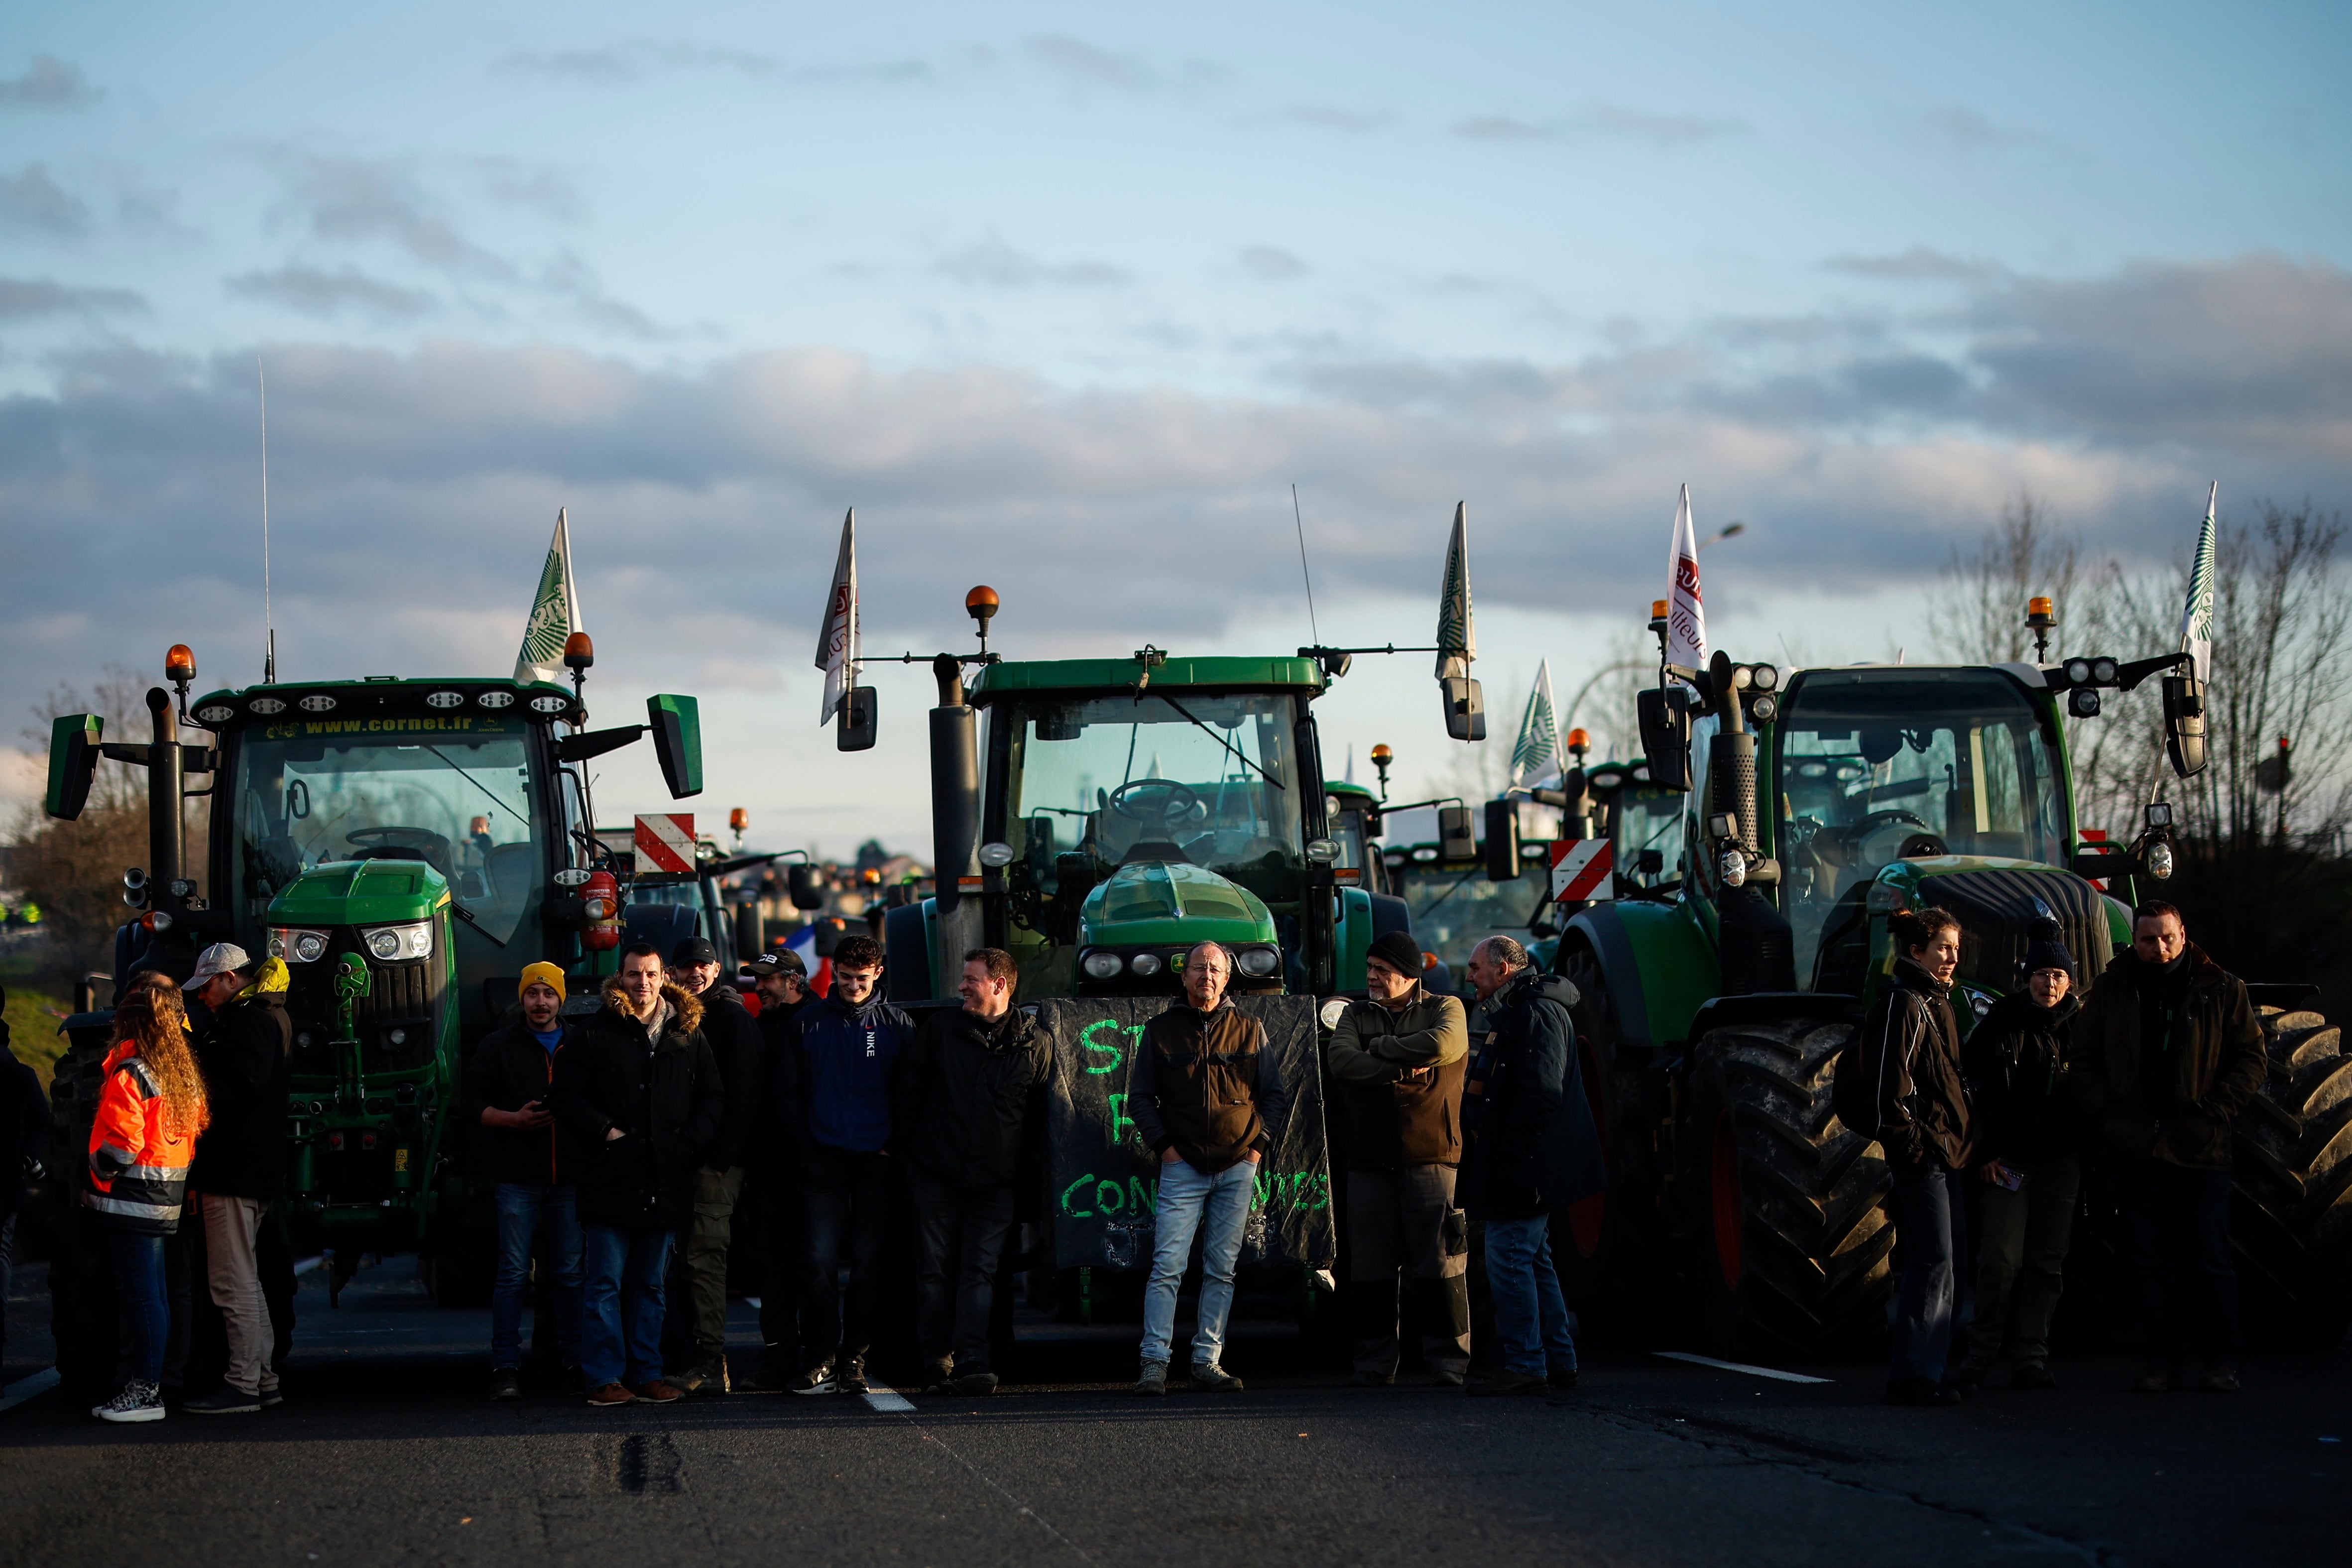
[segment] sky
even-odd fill
[[[270,610],[287,679],[509,669],[557,509],[569,508],[601,723],[667,689],[703,700],[711,816],[745,805],[761,846],[925,847],[927,671],[878,666],[883,743],[845,757],[818,727],[817,626],[843,512],[857,509],[867,651],[972,647],[961,595],[984,581],[1003,597],[992,645],[1011,657],[1286,651],[1307,641],[1427,642],[1454,505],[1468,506],[1480,662],[1501,746],[1539,658],[1568,691],[1638,647],[1684,483],[1702,532],[1745,524],[1703,558],[1712,639],[1743,658],[1825,663],[1932,653],[1922,606],[1955,547],[1970,548],[2021,490],[2132,570],[2177,571],[2213,480],[2224,508],[2352,498],[2352,113],[2338,88],[2352,15],[2329,5],[1195,5],[1146,15],[1076,7],[620,5],[16,5],[0,29],[0,662],[25,704],[191,643],[209,685],[257,680],[263,640],[260,373],[268,377]],[[1420,655],[1363,659],[1321,707],[1328,758],[1391,743],[1402,789],[1433,789],[1466,767]],[[615,753],[599,784],[605,816],[664,804],[649,754]],[[36,757],[0,754],[0,804],[37,796]]]

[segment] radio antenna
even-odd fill
[[[1294,503],[1294,517],[1302,564],[1302,572],[1310,614],[1310,628],[1315,644],[1320,647],[1319,629],[1317,620],[1312,593],[1311,574],[1308,569],[1307,557],[1303,532],[1303,517],[1300,511],[1297,486],[1294,482],[1291,486]]]
[[[264,684],[276,684],[274,623],[271,602],[270,563],[270,546],[268,490],[266,374],[261,356],[257,353],[257,375],[259,392],[261,447],[261,513],[263,538],[266,642]]]

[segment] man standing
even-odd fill
[[[48,1137],[49,1104],[33,1068],[15,1057],[9,1048],[10,1026],[0,1016],[0,1363],[5,1363],[5,1306],[12,1282],[13,1242],[18,1214],[27,1185],[40,1174]],[[0,987],[0,1012],[5,1012],[5,990]]]
[[[555,1105],[562,1149],[577,1176],[578,1207],[584,1232],[582,1356],[589,1403],[598,1408],[678,1399],[677,1391],[660,1380],[666,1268],[676,1232],[690,1220],[694,1175],[719,1126],[726,1100],[709,1047],[700,1031],[701,1004],[667,979],[659,949],[643,941],[625,947],[603,994],[603,1007],[556,1058]]]
[[[1469,1061],[1462,1118],[1466,1141],[1460,1184],[1469,1217],[1484,1225],[1486,1264],[1503,1366],[1470,1381],[1466,1392],[1483,1396],[1574,1388],[1579,1375],[1576,1348],[1549,1245],[1549,1215],[1605,1188],[1605,1177],[1579,1065],[1570,1011],[1579,993],[1565,978],[1533,973],[1524,946],[1508,936],[1491,936],[1476,944],[1465,969],[1489,1025]]]
[[[1400,1357],[1399,1278],[1401,1268],[1410,1276],[1412,1312],[1422,1328],[1423,1360],[1436,1384],[1461,1386],[1469,1359],[1466,1221],[1454,1201],[1461,1154],[1460,1108],[1468,1048],[1466,1021],[1458,998],[1431,994],[1421,982],[1423,953],[1410,934],[1391,931],[1372,941],[1366,963],[1370,1001],[1349,1003],[1327,1048],[1328,1070],[1338,1084],[1350,1253],[1349,1309],[1357,1383],[1367,1387],[1393,1383]]]
[[[544,1229],[555,1264],[555,1331],[568,1382],[580,1381],[583,1242],[572,1170],[560,1161],[555,1141],[552,1097],[559,1059],[572,1032],[560,1016],[567,993],[564,973],[551,963],[526,964],[518,984],[520,1016],[483,1037],[467,1058],[461,1086],[461,1115],[479,1127],[477,1173],[493,1181],[498,1228],[498,1258],[491,1303],[492,1400],[510,1400],[521,1397],[521,1312],[535,1243]]]
[[[278,1191],[285,1154],[291,1027],[284,1005],[289,974],[282,960],[268,959],[247,984],[249,957],[236,945],[216,942],[201,952],[194,975],[183,987],[209,1016],[193,1045],[210,1107],[211,1120],[196,1144],[187,1184],[204,1223],[208,1289],[225,1319],[229,1358],[223,1387],[185,1403],[189,1414],[253,1413],[280,1401],[273,1362],[274,1334],[257,1257],[261,1224]]]
[[[1009,953],[989,947],[967,952],[959,986],[962,1009],[934,1014],[898,1058],[894,1073],[895,1127],[908,1159],[920,1234],[917,1330],[929,1374],[927,1394],[992,1394],[998,1378],[990,1363],[989,1333],[999,1261],[1015,1214],[1016,1181],[1027,1163],[1024,1131],[1041,1118],[1050,1055],[1033,1018],[1011,1006],[1017,968]]]
[[[729,1252],[732,1237],[732,1220],[741,1192],[759,1110],[763,1045],[760,1026],[733,986],[719,982],[720,962],[715,947],[706,939],[694,938],[679,942],[669,959],[673,981],[703,1005],[702,1031],[710,1047],[725,1094],[725,1108],[717,1137],[693,1176],[692,1213],[680,1262],[686,1289],[676,1308],[689,1320],[693,1364],[666,1380],[685,1394],[724,1394],[729,1386],[725,1351]]]
[[[805,1370],[800,1345],[800,1310],[807,1289],[803,1273],[806,1251],[804,1203],[807,1128],[802,1091],[798,1016],[810,998],[804,963],[795,952],[777,951],[763,954],[747,964],[761,1006],[757,1019],[761,1039],[761,1104],[746,1181],[763,1199],[754,1209],[764,1224],[758,1243],[763,1249],[765,1282],[759,1307],[762,1352],[755,1386],[769,1393],[793,1388]]]
[[[1205,941],[1188,952],[1181,976],[1185,998],[1146,1023],[1130,1067],[1127,1104],[1138,1134],[1161,1161],[1155,1215],[1153,1264],[1147,1287],[1138,1395],[1165,1394],[1178,1292],[1196,1232],[1204,1231],[1202,1287],[1192,1349],[1192,1385],[1208,1391],[1239,1392],[1244,1384],[1219,1365],[1238,1261],[1259,1167],[1287,1118],[1288,1093],[1261,1024],[1235,1010],[1225,994],[1231,973],[1230,955],[1221,944]]]
[[[893,1179],[890,1077],[894,1062],[915,1031],[910,1016],[880,998],[883,947],[870,937],[851,936],[835,947],[830,995],[809,1003],[799,1015],[801,1068],[809,1131],[806,1197],[807,1289],[801,1313],[803,1357],[811,1362],[793,1391],[805,1394],[865,1392],[864,1364],[879,1316],[884,1248]],[[850,1247],[851,1265],[845,1314],[836,1273],[845,1239]]]
[[[2176,1389],[2192,1336],[2185,1327],[2178,1283],[2184,1263],[2196,1286],[2193,1340],[2203,1362],[2200,1389],[2237,1391],[2237,1292],[2228,1233],[2232,1121],[2260,1089],[2269,1065],[2262,1031],[2243,983],[2188,941],[2179,910],[2168,902],[2148,901],[2134,910],[2134,942],[2094,983],[2076,1026],[2078,1092],[2106,1153],[2119,1167],[2147,1343],[2147,1363],[2134,1387],[2146,1393]]]

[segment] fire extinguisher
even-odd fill
[[[581,889],[587,922],[582,937],[583,947],[592,952],[609,951],[618,946],[621,939],[620,897],[617,882],[608,870],[600,868],[593,872]]]

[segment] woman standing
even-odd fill
[[[130,1335],[131,1377],[113,1399],[93,1408],[93,1414],[110,1422],[151,1422],[164,1417],[160,1384],[171,1319],[165,1276],[164,1238],[177,1233],[194,1141],[209,1121],[205,1093],[190,1044],[182,998],[176,990],[142,985],[126,997],[114,1017],[119,1040],[103,1062],[106,1077],[89,1144],[90,1188],[84,1200],[104,1221]]]
[[[1959,954],[1959,923],[1948,910],[1897,911],[1888,921],[1895,952],[1890,979],[1864,1021],[1859,1061],[1873,1089],[1879,1141],[1892,1173],[1904,1268],[1898,1292],[1887,1400],[1899,1405],[1953,1405],[1961,1397],[1945,1379],[1958,1296],[1958,1262],[1965,1255],[1965,1215],[1959,1176],[1968,1164],[1971,1135],[1969,1109],[1962,1078],[1958,1026],[1948,997]]]

